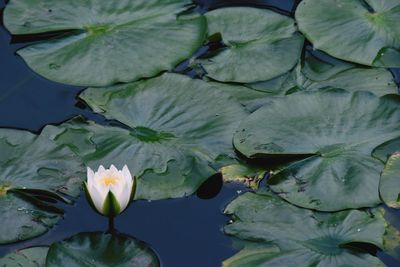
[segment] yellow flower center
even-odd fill
[[[99,180],[102,184],[103,182],[105,186],[115,185],[119,182],[120,178],[117,176],[105,176],[103,177]]]

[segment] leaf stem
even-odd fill
[[[108,219],[108,230],[107,232],[112,234],[113,233],[115,232],[114,223],[114,218],[113,216],[109,216]]]

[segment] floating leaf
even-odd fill
[[[380,160],[384,163],[386,163],[390,156],[396,152],[396,151],[400,151],[400,137],[388,141],[378,146],[374,149],[372,154],[373,154],[374,157]]]
[[[45,265],[46,256],[48,251],[48,247],[33,247],[30,248],[19,250],[13,253],[9,253],[2,258],[0,258],[0,266],[7,267],[21,266],[26,267],[44,267]]]
[[[249,84],[245,86],[274,95],[280,95],[289,94],[300,91],[314,91],[327,89],[338,88],[350,91],[369,91],[379,96],[397,93],[398,89],[393,76],[388,70],[381,68],[360,67],[328,56],[329,55],[308,50],[305,55],[304,61],[300,64],[292,71],[272,80]]]
[[[296,11],[296,18],[300,30],[315,47],[335,57],[361,64],[380,67],[400,67],[400,31],[398,26],[400,14],[400,2],[396,0],[338,0],[334,1],[330,0],[304,0],[299,5]]]
[[[379,188],[381,197],[384,203],[390,207],[395,208],[400,208],[400,153],[398,152],[391,156],[388,160],[381,176]]]
[[[216,82],[206,80],[209,85],[213,86],[214,90],[220,91],[230,95],[236,99],[240,103],[249,111],[252,112],[265,104],[269,102],[274,95],[264,91],[258,90],[239,84],[226,83]]]
[[[261,82],[242,84],[236,84],[222,83],[207,81],[219,90],[226,92],[234,97],[250,111],[254,111],[260,107],[267,104],[273,100],[274,96],[281,96],[304,91],[309,91],[330,90],[336,88],[343,89],[350,92],[357,91],[368,91],[373,93],[378,96],[397,93],[398,89],[393,76],[390,71],[382,68],[378,68],[362,67],[333,58],[320,52],[307,50],[304,60],[299,63],[295,69],[276,78]]]
[[[248,241],[259,242],[259,247],[249,247],[224,263],[224,267],[244,266],[248,267],[257,266],[385,266],[376,257],[352,248],[357,248],[357,243],[366,244],[382,248],[382,237],[385,231],[385,222],[381,216],[372,216],[365,212],[355,210],[335,213],[321,213],[303,209],[296,207],[269,193],[245,193],[234,200],[226,208],[225,213],[232,215],[234,222],[225,227],[225,232],[229,235]],[[278,246],[281,251],[277,252],[266,246],[273,244]],[[265,244],[265,249],[260,245]]]
[[[166,74],[158,78],[106,88],[95,88],[86,90],[81,96],[94,110],[101,111],[108,118],[119,122],[116,126],[104,125],[79,120],[74,120],[56,127],[49,126],[44,131],[60,144],[65,144],[77,153],[91,168],[96,168],[101,164],[108,166],[114,163],[119,169],[126,163],[134,176],[139,176],[136,198],[157,199],[182,196],[193,193],[205,180],[216,172],[210,166],[219,155],[225,155],[234,156],[232,145],[232,136],[239,122],[248,115],[244,108],[231,97],[200,80],[194,80],[182,75],[174,74]]]
[[[380,174],[383,169],[383,163],[371,156],[373,149],[379,145],[400,135],[400,98],[395,95],[387,95],[380,98],[366,92],[349,93],[342,91],[331,91],[314,93],[299,93],[275,99],[249,116],[241,125],[234,137],[234,144],[237,150],[249,158],[268,157],[305,158],[296,161],[269,179],[270,187],[282,197],[298,206],[325,211],[333,211],[351,208],[370,207],[380,204],[379,191],[379,184]]]
[[[10,2],[4,12],[4,22],[7,29],[13,34],[34,34],[63,31],[57,38],[45,40],[22,49],[17,52],[34,71],[51,80],[68,84],[84,86],[104,86],[120,82],[129,82],[144,77],[151,77],[165,70],[170,70],[180,62],[192,55],[204,41],[206,28],[205,18],[200,16],[189,19],[177,18],[177,14],[186,10],[191,1],[171,0],[132,0],[109,1],[89,0],[72,3],[68,0],[53,1],[49,0],[24,0]]]
[[[6,129],[0,129],[0,220],[2,224],[0,232],[0,244],[9,243],[32,238],[42,234],[55,225],[61,217],[62,211],[49,203],[41,200],[43,197],[68,202],[60,193],[75,197],[79,194],[84,169],[79,158],[74,155],[68,148],[62,147],[47,139],[25,131]]]
[[[157,256],[152,249],[142,242],[127,236],[113,234],[91,233],[81,233],[63,241],[52,244],[49,249],[46,261],[46,267],[91,267],[95,266],[102,267],[110,266],[129,267],[154,267],[161,266]]]
[[[226,82],[238,82],[247,83],[268,80],[283,74],[291,69],[296,65],[303,45],[304,39],[296,30],[293,19],[279,14],[269,10],[244,7],[232,7],[228,8],[222,8],[206,13],[207,22],[210,36],[216,33],[221,33],[223,41],[226,47],[219,50],[216,56],[198,61],[208,73],[207,76],[215,80]]]

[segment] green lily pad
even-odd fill
[[[400,31],[398,26],[400,19],[400,2],[396,0],[338,0],[334,1],[330,0],[304,0],[299,5],[296,11],[296,18],[300,30],[314,46],[314,48],[319,49],[335,57],[364,65],[382,67],[400,67]]]
[[[400,137],[398,137],[391,140],[390,140],[378,146],[374,149],[372,153],[374,157],[380,160],[384,163],[386,163],[390,156],[395,153],[395,152],[400,151]]]
[[[207,81],[217,89],[232,95],[251,112],[255,111],[262,106],[268,104],[273,100],[275,96],[282,96],[304,91],[316,91],[329,90],[337,88],[352,92],[359,91],[368,91],[373,93],[378,96],[382,96],[388,94],[396,94],[398,89],[393,76],[390,71],[382,68],[378,68],[362,67],[336,59],[322,53],[308,50],[305,54],[304,58],[293,70],[278,77],[270,80],[260,82],[244,84],[221,83],[217,82]]]
[[[220,91],[230,95],[233,97],[249,111],[252,112],[270,101],[274,94],[260,90],[254,89],[244,85],[238,84],[217,82],[208,80],[206,79],[207,83],[214,88],[214,90]]]
[[[372,216],[366,212],[356,210],[333,213],[325,213],[315,212],[296,207],[269,193],[245,193],[230,203],[225,210],[225,214],[231,214],[234,222],[225,226],[225,233],[246,241],[257,242],[259,246],[246,248],[238,254],[224,263],[224,267],[243,266],[369,266],[385,266],[379,259],[369,254],[352,249],[358,243],[364,243],[382,248],[383,237],[385,230],[385,220],[377,214]],[[278,253],[269,246],[274,244],[281,249]]]
[[[0,266],[7,267],[14,267],[18,266],[29,267],[44,267],[45,265],[46,256],[48,251],[48,247],[33,247],[31,248],[23,249],[6,255],[2,258],[0,258]]]
[[[379,188],[381,197],[384,203],[390,207],[395,208],[400,208],[400,153],[394,153],[388,160],[381,176],[380,184]]]
[[[259,91],[265,92],[271,95],[282,95],[289,94],[301,91],[314,91],[338,88],[350,91],[368,91],[380,96],[387,94],[393,94],[399,92],[393,76],[388,70],[381,68],[376,68],[362,67],[333,58],[325,54],[308,50],[305,54],[305,58],[295,69],[290,72],[271,80],[256,83],[248,84],[246,86]]]
[[[67,148],[57,145],[46,138],[40,137],[25,131],[6,129],[0,129],[0,218],[2,225],[0,232],[0,244],[10,243],[33,238],[46,232],[58,222],[63,212],[50,203],[41,200],[43,197],[68,202],[60,193],[73,197],[79,196],[84,169],[80,159]]]
[[[193,193],[207,178],[216,172],[210,165],[221,155],[234,156],[232,144],[233,133],[240,121],[248,115],[244,108],[230,96],[217,90],[201,80],[194,80],[182,75],[174,74],[165,74],[160,77],[143,81],[106,88],[89,88],[81,96],[95,111],[101,111],[109,119],[118,121],[117,125],[102,125],[77,119],[63,124],[57,127],[49,126],[43,131],[58,143],[67,145],[81,157],[86,164],[95,169],[101,164],[108,166],[113,164],[120,168],[126,163],[132,174],[138,176],[136,198],[155,199],[178,197]]]
[[[384,166],[382,162],[371,155],[373,149],[379,145],[400,135],[400,98],[396,95],[387,95],[380,98],[370,93],[364,92],[349,93],[342,91],[330,91],[328,92],[299,93],[284,97],[278,98],[251,114],[240,126],[234,137],[234,144],[237,150],[247,157],[252,158],[269,158],[274,157],[301,158],[271,177],[269,181],[271,189],[290,202],[302,207],[326,211],[334,211],[351,208],[372,207],[380,203],[379,192],[379,184],[380,174]]]
[[[46,263],[46,267],[91,267],[95,266],[104,267],[112,266],[125,267],[159,267],[160,263],[155,252],[144,243],[135,239],[123,235],[96,233],[81,233],[60,242],[54,243],[50,246],[47,256]]]
[[[180,62],[191,56],[205,40],[206,20],[201,15],[194,18],[177,18],[177,14],[186,10],[192,2],[179,0],[122,0],[117,2],[92,0],[81,1],[73,4],[68,0],[53,1],[49,0],[24,0],[22,1],[11,1],[6,7],[4,13],[4,25],[13,34],[36,34],[60,31],[65,32],[58,37],[42,41],[21,49],[17,52],[35,72],[53,81],[80,86],[104,86],[120,82],[130,82],[141,78],[154,76],[163,71],[170,70]]]
[[[223,41],[227,47],[222,49],[213,57],[196,61],[201,64],[208,74],[206,75],[215,80],[226,82],[238,82],[247,83],[268,80],[283,74],[293,68],[296,64],[299,58],[304,41],[304,38],[296,30],[293,19],[279,14],[269,10],[246,7],[231,7],[218,9],[205,14],[208,24],[208,31],[210,36],[216,33],[221,33]]]

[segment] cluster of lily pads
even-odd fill
[[[117,1],[11,0],[4,11],[4,26],[14,35],[41,35],[42,40],[29,45],[17,52],[36,73],[56,82],[87,87],[78,97],[109,120],[103,124],[78,117],[56,126],[48,124],[39,135],[20,130],[0,129],[0,204],[1,214],[0,245],[33,238],[45,233],[62,218],[63,211],[45,199],[71,203],[79,195],[86,165],[94,169],[101,165],[127,166],[138,177],[136,199],[150,200],[182,197],[192,194],[208,178],[220,170],[225,181],[243,181],[255,191],[242,194],[227,206],[225,213],[232,216],[232,223],[225,227],[225,233],[234,236],[241,251],[222,264],[228,266],[381,266],[383,262],[361,249],[367,243],[391,254],[400,235],[387,221],[381,202],[393,208],[400,208],[400,99],[398,89],[388,68],[400,68],[400,0],[303,0],[297,8],[294,19],[270,10],[245,7],[227,7],[199,14],[192,2],[179,0],[123,0]],[[153,251],[131,237],[92,233],[78,235],[47,247],[28,248],[0,259],[0,265],[16,264],[46,266],[106,266],[111,262],[125,266],[159,266],[159,261]],[[192,77],[177,72],[175,66],[187,59],[188,69],[197,73]],[[208,42],[214,48],[197,57],[192,55]],[[267,187],[260,188],[259,181],[268,176]],[[81,262],[86,257],[97,262]]]

